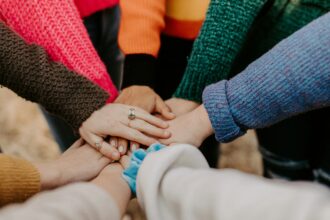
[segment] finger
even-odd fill
[[[157,142],[157,140],[151,137],[149,137],[141,132],[135,129],[133,129],[123,124],[117,126],[116,127],[113,131],[114,134],[113,135],[124,138],[128,140],[137,142],[148,146],[156,142]]]
[[[65,151],[72,151],[70,150],[75,149],[81,147],[83,145],[84,141],[82,138],[80,138],[72,144],[71,147],[70,147]]]
[[[109,141],[110,145],[116,148],[118,148],[118,139],[115,137],[111,137]]]
[[[119,161],[121,165],[122,165],[124,169],[128,168],[130,163],[130,157],[126,155],[125,155],[121,157],[120,161]]]
[[[143,110],[139,108],[137,109],[136,110],[136,118],[143,120],[151,124],[160,128],[166,128],[170,125],[168,123],[154,116]]]
[[[120,154],[117,149],[108,143],[104,141],[103,140],[100,150],[99,150],[102,155],[103,153],[103,155],[111,160],[114,160],[115,161],[120,159]]]
[[[97,150],[99,150],[100,146],[101,143],[104,142],[103,138],[89,132],[88,132],[84,129],[80,128],[79,131],[80,134],[83,139],[90,145]]]
[[[155,111],[161,114],[165,119],[170,120],[174,119],[175,118],[175,114],[171,112],[170,108],[166,105],[164,101],[158,96],[156,99]]]
[[[146,134],[152,136],[160,138],[169,138],[170,136],[170,132],[159,128],[147,123],[147,122],[144,121],[139,119],[134,119],[136,120],[131,120],[129,123],[129,127],[130,127]]]
[[[140,144],[136,142],[132,141],[131,140],[130,147],[131,152],[133,152],[140,148]]]
[[[120,154],[122,155],[126,154],[128,145],[128,141],[126,139],[118,138],[118,148],[117,148]]]
[[[112,160],[104,156],[100,158],[99,161],[101,164],[105,166],[112,162]]]

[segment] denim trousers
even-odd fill
[[[92,15],[84,19],[84,24],[87,30],[91,40],[100,57],[106,66],[112,80],[118,89],[120,88],[122,79],[123,57],[118,45],[118,34],[120,18],[120,11],[119,6],[115,6],[115,7],[103,10]],[[43,113],[53,136],[62,151],[64,151],[68,148],[79,138],[72,129],[65,121],[58,117],[51,114],[46,111],[41,107]]]

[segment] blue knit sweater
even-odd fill
[[[246,130],[252,128],[262,128],[273,124],[294,115],[315,109],[322,108],[330,105],[330,13],[327,14],[314,21],[278,44],[271,50],[249,66],[240,74],[228,81],[224,80],[209,86],[203,91],[203,101],[208,113],[218,141],[223,142],[227,142],[232,140],[245,133]]]

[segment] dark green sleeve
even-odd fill
[[[185,72],[182,80],[174,95],[176,97],[201,102],[202,98],[202,92],[206,86],[228,77],[231,67],[243,44],[247,34],[253,22],[260,11],[268,0],[211,0],[207,15],[199,36],[196,40]]]
[[[44,50],[39,46],[26,44],[20,37],[9,29],[4,23],[0,21],[0,84],[12,90],[25,99],[41,104],[48,111],[61,117],[65,120],[77,131],[81,124],[85,120],[96,110],[105,104],[109,95],[104,91],[85,78],[67,69],[61,64],[49,61],[48,57]]]

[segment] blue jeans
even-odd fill
[[[100,57],[106,66],[111,78],[118,89],[121,87],[122,78],[123,60],[124,58],[119,48],[117,38],[118,40],[118,34],[120,18],[120,10],[118,5],[114,7],[96,13],[86,18],[84,21],[85,26],[89,34],[91,40]],[[41,107],[43,113],[53,136],[63,152],[74,143],[79,137],[74,132],[70,126],[62,119],[51,114],[46,111]]]

